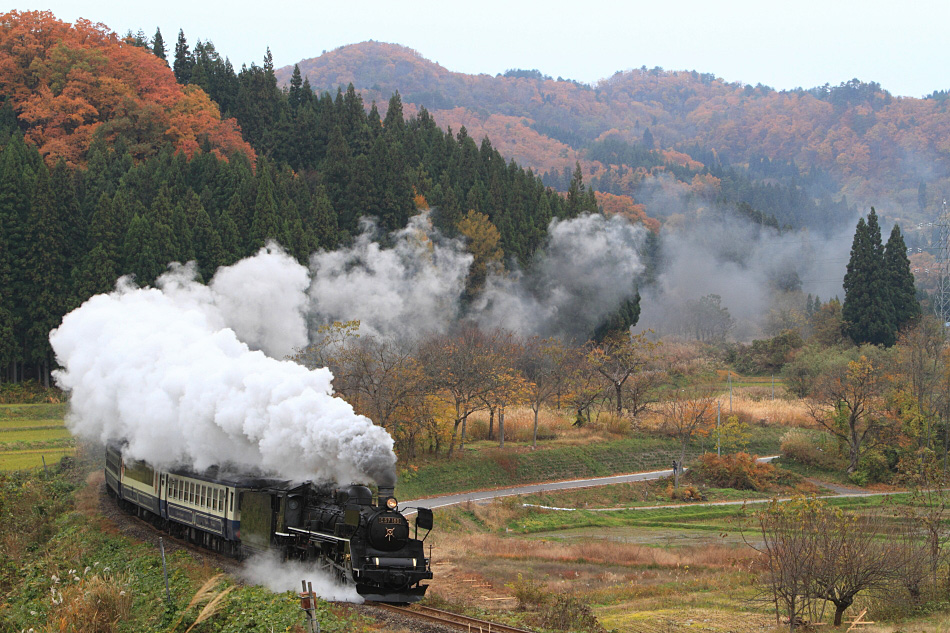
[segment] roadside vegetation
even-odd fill
[[[0,633],[19,633],[23,631],[94,633],[145,631],[194,632],[303,631],[300,605],[293,593],[275,594],[261,587],[242,585],[182,549],[167,555],[170,602],[166,598],[161,559],[156,542],[135,542],[120,534],[112,523],[100,515],[98,485],[101,480],[101,456],[81,451],[49,468],[0,473]],[[340,607],[320,601],[316,610],[324,632],[365,631],[364,625]]]

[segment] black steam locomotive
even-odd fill
[[[406,603],[423,599],[427,586],[420,583],[433,577],[429,560],[425,557],[423,542],[433,524],[432,511],[419,507],[413,536],[407,519],[399,512],[392,488],[380,487],[376,502],[369,487],[353,485],[335,489],[307,483],[296,485],[274,479],[232,476],[213,468],[201,474],[182,470],[161,471],[141,462],[123,458],[121,445],[109,445],[106,450],[105,478],[108,490],[124,508],[179,537],[231,556],[244,557],[257,552],[276,551],[284,557],[318,561],[345,584],[355,584],[357,592],[367,600]],[[427,532],[421,541],[417,538],[420,527]]]

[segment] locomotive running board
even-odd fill
[[[349,543],[350,539],[327,534],[323,533],[310,531],[293,527],[288,527],[287,529],[292,532],[308,536],[311,540],[324,542],[339,543]]]

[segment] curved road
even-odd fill
[[[414,508],[422,507],[433,509],[468,502],[474,502],[510,496],[579,488],[593,487],[658,479],[671,476],[674,472],[670,469],[657,471],[645,472],[594,478],[541,483],[488,490],[468,492],[409,501],[399,504],[404,515],[414,514]],[[779,456],[760,457],[758,461],[769,462],[778,457]]]

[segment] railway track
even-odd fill
[[[535,633],[530,630],[492,622],[420,605],[414,605],[410,607],[404,607],[381,603],[375,603],[373,606],[411,618],[419,619],[467,631],[485,633]]]

